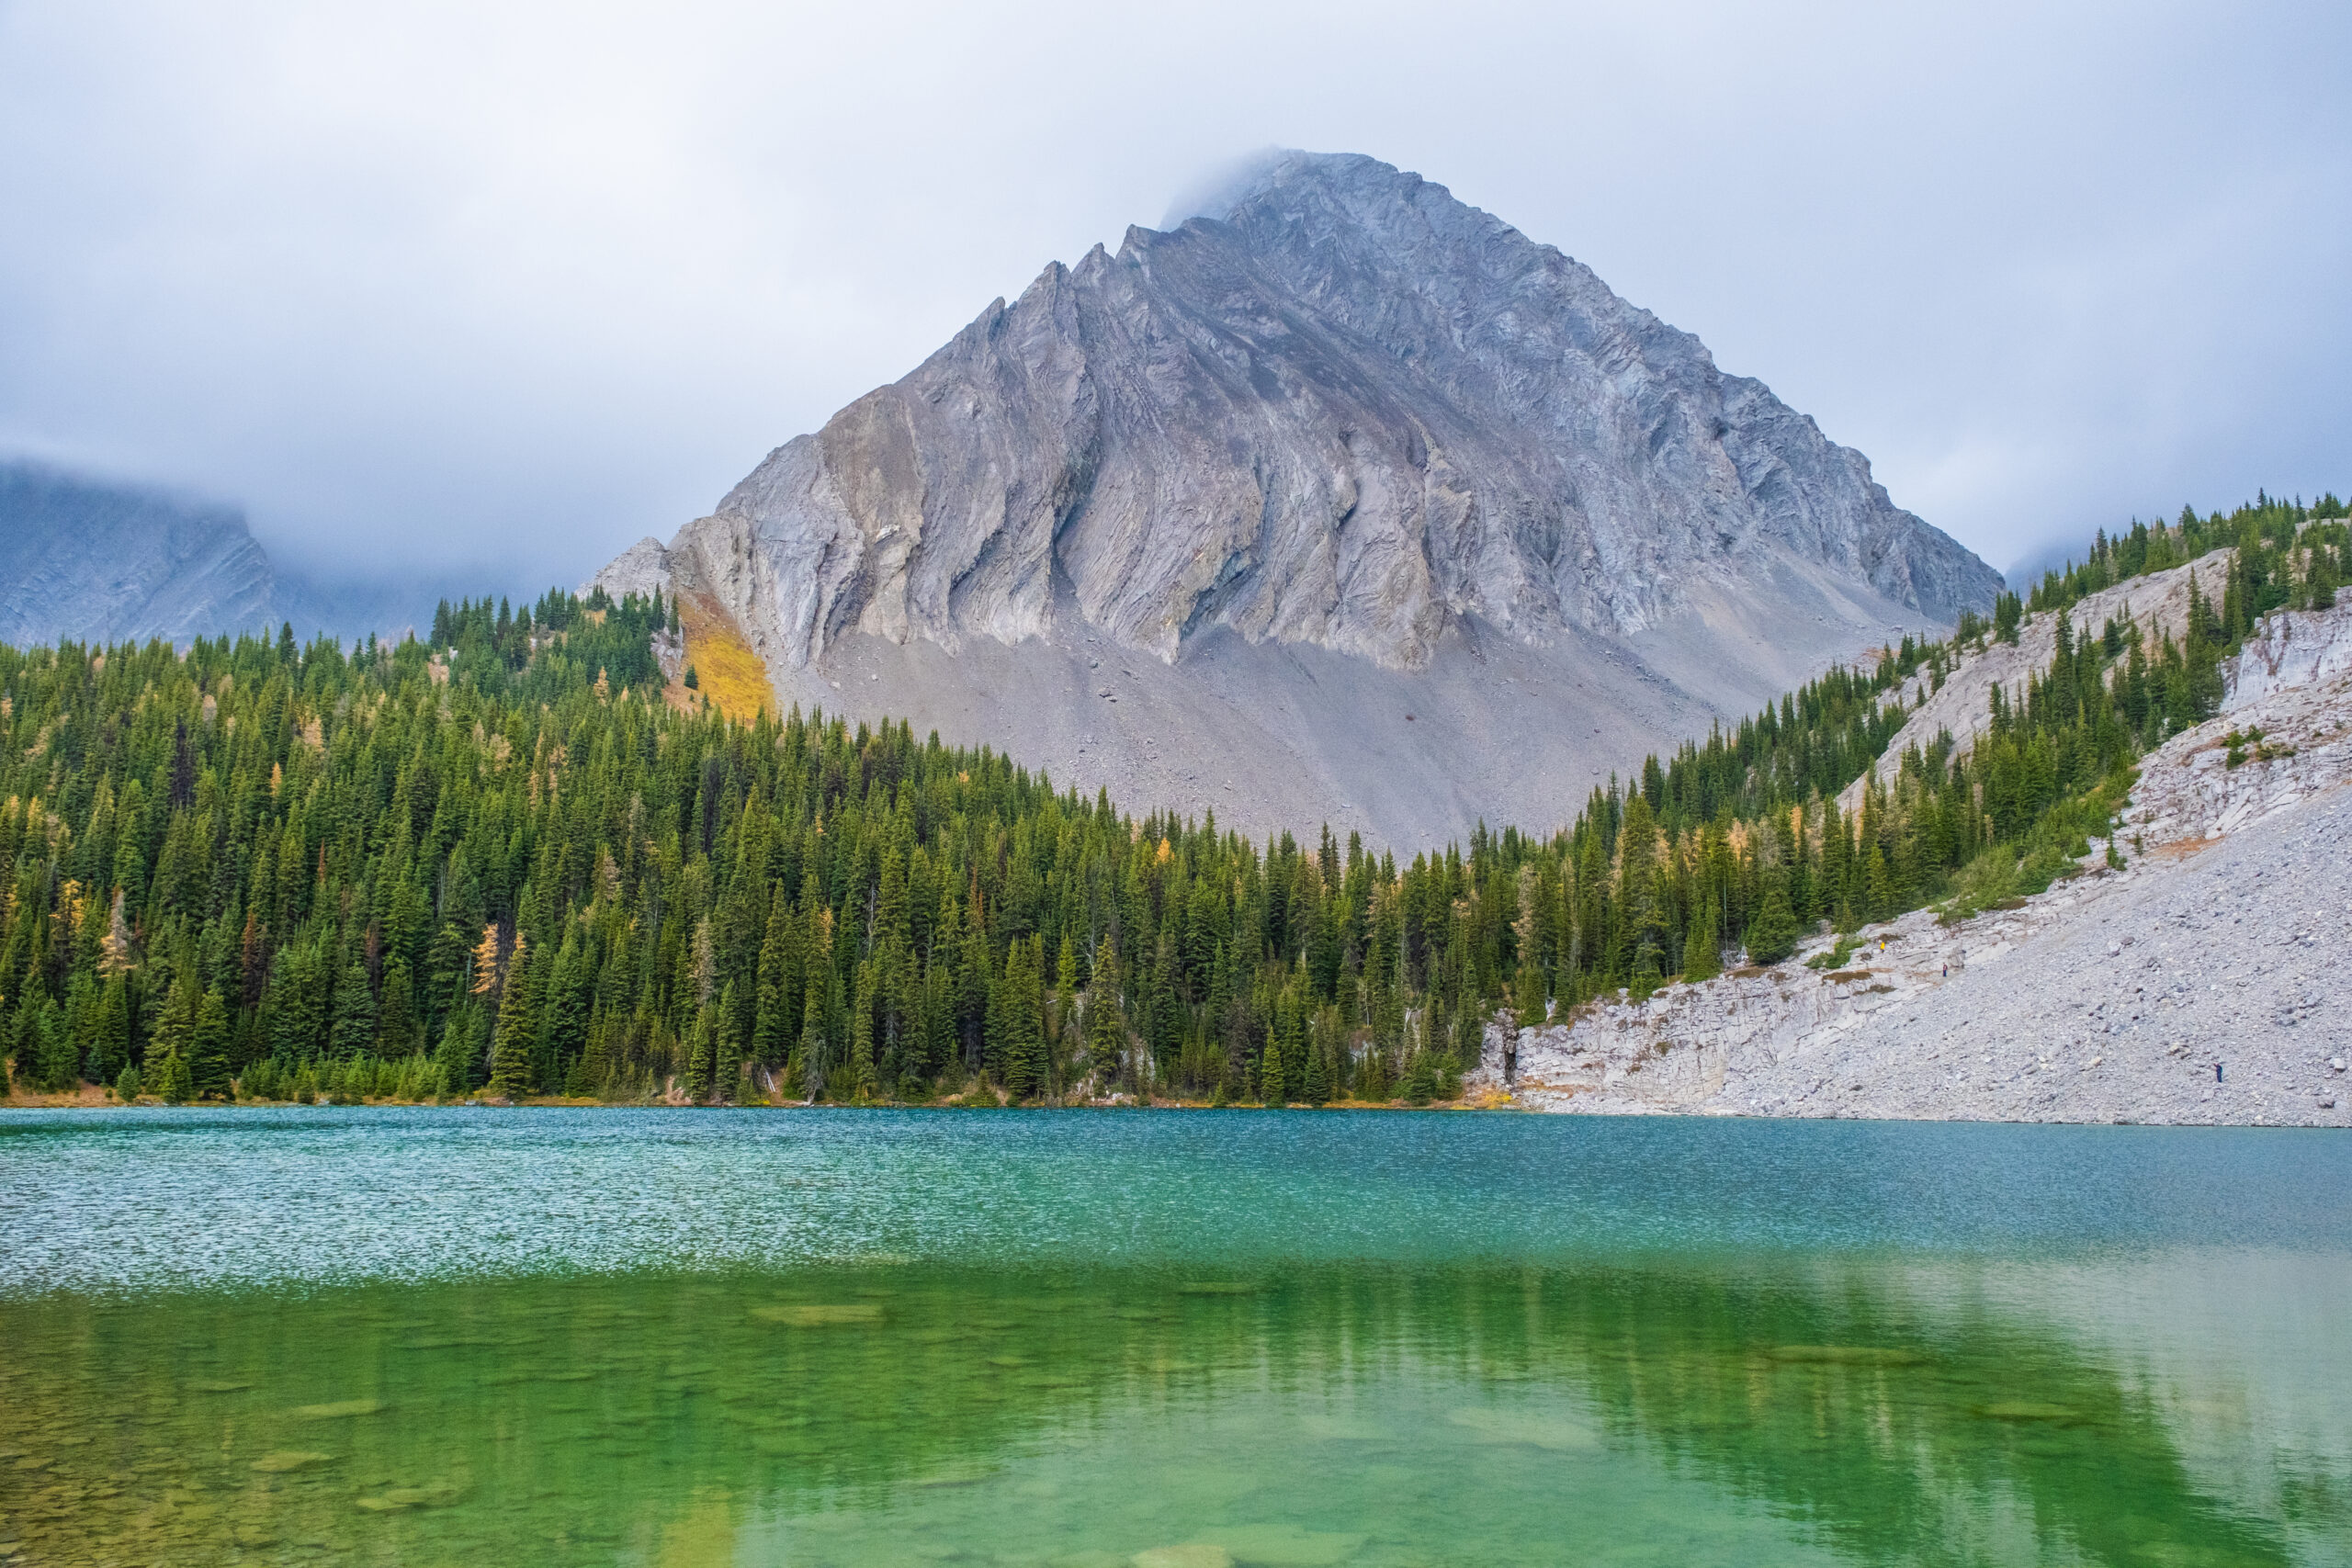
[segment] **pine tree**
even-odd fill
[[[60,1010],[49,998],[36,994],[19,1010],[21,1017],[17,1058],[19,1065],[30,1064],[33,1070],[28,1076],[38,1089],[52,1093],[71,1092],[80,1082],[80,1055]]]
[[[1685,939],[1683,976],[1686,981],[1695,983],[1713,978],[1721,973],[1719,923],[1714,896],[1711,893],[1691,901],[1690,928]]]
[[[93,1082],[112,1083],[131,1062],[127,982],[119,976],[107,979],[99,988],[87,1055]]]
[[[1262,1054],[1259,1068],[1261,1102],[1269,1108],[1282,1108],[1290,1102],[1289,1077],[1282,1042],[1270,1038]]]
[[[712,1097],[720,1104],[733,1104],[739,1099],[744,1063],[742,1037],[736,1026],[736,998],[732,982],[726,984],[718,1008],[712,1057]]]
[[[189,1066],[186,1057],[175,1052],[167,1055],[154,1068],[147,1090],[168,1104],[176,1106],[187,1103],[194,1092]]]
[[[689,1034],[686,1064],[680,1086],[689,1103],[704,1103],[710,1100],[718,1081],[718,1008],[706,1006],[699,1009]]]
[[[207,989],[200,1003],[192,1028],[187,1061],[189,1097],[198,1100],[228,1100],[234,1095],[230,1054],[230,1019],[226,1003],[218,987]]]
[[[1318,1041],[1307,1050],[1303,1082],[1301,1086],[1301,1098],[1308,1104],[1320,1107],[1329,1104],[1331,1099],[1331,1076],[1328,1057],[1333,1046],[1329,1043]]]
[[[1126,1031],[1118,998],[1116,953],[1108,936],[1099,942],[1090,978],[1086,1013],[1086,1038],[1090,1062],[1097,1074],[1108,1072],[1114,1079],[1124,1075]]]
[[[196,976],[192,966],[185,968],[170,987],[164,1005],[151,1033],[147,1051],[151,1079],[150,1091],[161,1095],[164,1079],[152,1069],[163,1058],[185,1058],[189,1049],[201,994],[196,989]]]
[[[334,991],[329,1047],[334,1055],[347,1059],[366,1054],[376,1041],[377,1010],[365,967],[356,954],[346,965]]]
[[[1077,994],[1078,974],[1074,942],[1066,929],[1060,941],[1057,961],[1055,987],[1048,1024],[1047,1093],[1059,1093],[1064,1068],[1079,1045]]]
[[[533,1072],[537,1033],[530,972],[532,962],[527,940],[519,931],[506,969],[497,1015],[489,1088],[494,1098],[522,1100],[533,1091]]]
[[[439,1097],[461,1098],[471,1093],[479,1083],[480,1041],[479,1005],[470,1003],[451,1010],[444,1021],[443,1032],[435,1046],[435,1058]]]
[[[409,966],[405,959],[395,957],[385,964],[380,1002],[378,1011],[379,1053],[388,1057],[404,1056],[416,1049],[416,1027],[414,1019],[413,994]]]
[[[800,1042],[791,1065],[791,1076],[798,1084],[804,1098],[812,1100],[822,1099],[826,1091],[829,1064],[821,998],[813,985],[807,990]]]
[[[1776,874],[1769,875],[1760,911],[1746,935],[1749,961],[1767,965],[1780,963],[1793,953],[1802,933],[1788,901],[1783,878]]]
[[[774,891],[758,962],[757,991],[752,1040],[752,1056],[763,1063],[780,1063],[790,1051],[797,1018],[796,984],[802,965],[794,938],[794,923],[781,885]]]
[[[1002,1065],[1002,1084],[1016,1100],[1035,1098],[1044,1088],[1045,1044],[1043,1030],[1042,953],[1040,938],[1017,939],[1009,949],[1006,964],[997,986],[997,1054]]]
[[[874,1018],[876,1004],[876,977],[873,961],[865,958],[857,964],[851,1022],[851,1052],[849,1068],[851,1095],[857,1103],[866,1103],[875,1098],[877,1084],[874,1043]]]

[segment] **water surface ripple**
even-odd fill
[[[932,1562],[1008,1568],[1422,1568],[1477,1564],[2352,1565],[2352,1138],[2310,1132],[1321,1114],[224,1110],[0,1116],[0,1562],[668,1568],[848,1568]]]
[[[813,1111],[319,1109],[28,1112],[0,1116],[0,1292],[277,1285],[624,1269],[769,1268],[891,1258],[957,1263],[1546,1259],[1690,1249],[2033,1253],[2170,1245],[2352,1248],[2352,1141],[2322,1132],[1361,1113]]]

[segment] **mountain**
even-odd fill
[[[1588,268],[1420,178],[1363,156],[1277,155],[1213,211],[1046,269],[1010,307],[1000,299],[921,367],[783,446],[667,547],[647,539],[599,575],[612,591],[665,586],[761,656],[781,697],[862,717],[902,714],[954,740],[996,744],[1063,781],[1199,812],[1255,830],[1329,819],[1407,849],[1464,831],[1479,817],[1540,828],[1569,817],[1605,768],[1747,711],[1838,659],[1992,603],[2002,579],[1970,552],[1891,502],[1860,454],[1836,445],[1756,380],[1723,374],[1699,341],[1619,299]]]
[[[345,638],[427,624],[434,595],[424,583],[322,585],[276,569],[236,508],[154,489],[110,482],[30,462],[0,462],[0,641],[23,645],[67,640],[97,643],[160,637],[182,644],[196,636],[268,629],[288,622],[304,639],[322,630]]]

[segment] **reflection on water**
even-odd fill
[[[300,1299],[256,1292],[0,1305],[0,1506],[28,1562],[1121,1562],[1158,1548],[1193,1548],[1151,1564],[1830,1561],[1928,1562],[2255,1563],[2339,1560],[2351,1524],[2340,1456],[2279,1456],[2281,1506],[2264,1511],[2199,1481],[2150,1391],[2030,1323],[1912,1310],[1854,1265],[1826,1282],[1815,1271],[1333,1268],[1239,1278],[1138,1269],[1042,1276],[912,1267],[760,1276],[546,1279],[487,1284],[367,1285]]]
[[[0,1563],[1004,1564],[1091,1565],[1898,1562],[2210,1565],[2352,1562],[2351,1248],[2343,1244],[2341,1141],[2119,1143],[2149,1200],[2104,1222],[2096,1188],[2019,1202],[2103,1166],[2079,1139],[1833,1129],[1798,1135],[1696,1124],[1627,1134],[1459,1118],[1243,1119],[1204,1144],[1198,1118],[1067,1120],[1052,1143],[1026,1118],[865,1122],[911,1141],[878,1156],[850,1118],[776,1144],[776,1120],[703,1118],[676,1144],[615,1136],[616,1122],[410,1118],[344,1143],[354,1123],[188,1122],[0,1138]],[[337,1227],[396,1190],[398,1224],[379,1214],[338,1267]],[[688,1208],[697,1270],[657,1237],[663,1208]],[[493,1279],[475,1262],[503,1231],[532,1267]],[[1951,1181],[1919,1181],[1905,1162],[1958,1155]],[[2165,1191],[2203,1193],[2203,1219]]]

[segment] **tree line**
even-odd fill
[[[2231,516],[2132,532],[2037,591],[2031,613],[2058,616],[2057,660],[2019,691],[1995,694],[1989,728],[1964,757],[1945,738],[1871,773],[1909,711],[1995,629],[1972,616],[1949,641],[1904,642],[1595,790],[1573,825],[1547,836],[1487,829],[1402,865],[1350,837],[1250,839],[1163,811],[1136,817],[993,753],[815,713],[733,722],[664,682],[651,639],[676,623],[658,596],[444,604],[426,639],[356,646],[251,636],[165,645],[0,650],[0,1027],[17,1082],[51,1092],[86,1081],[171,1100],[503,1097],[924,1101],[959,1095],[1047,1102],[1116,1095],[1289,1104],[1447,1097],[1493,1021],[1535,1023],[1600,997],[1785,959],[1820,920],[1846,930],[1943,897],[1974,905],[2048,884],[2110,828],[2141,751],[2212,711],[2222,658],[2267,607],[2316,600],[2343,548],[2343,523],[2265,500]],[[2078,588],[2155,570],[2218,540],[2236,547],[2221,601],[2198,594],[2183,637],[2067,622]],[[1857,811],[1841,814],[1838,794],[1870,772]]]

